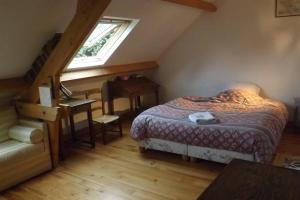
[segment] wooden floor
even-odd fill
[[[134,141],[128,136],[129,124],[127,124],[123,138],[114,137],[110,143],[103,147],[99,141],[95,150],[71,149],[68,158],[55,170],[28,181],[0,195],[0,200],[5,199],[13,200],[22,199],[51,199],[55,200],[74,199],[100,200],[139,199],[137,200],[150,199],[156,200],[165,199],[174,199],[191,200],[196,199],[224,168],[224,165],[203,161],[193,163],[182,161],[180,156],[161,152],[151,151],[143,155],[140,154]],[[284,153],[300,155],[300,135],[290,130],[285,133],[279,148],[279,153]]]

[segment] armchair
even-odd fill
[[[8,188],[35,176],[52,169],[53,165],[49,143],[48,128],[46,122],[25,118],[19,118],[14,107],[6,107],[0,109],[0,181],[0,192]]]

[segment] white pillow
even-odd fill
[[[231,85],[225,90],[231,89],[229,90],[235,89],[242,90],[252,94],[258,95],[259,96],[261,89],[260,87],[255,84],[251,83],[235,83]]]
[[[37,144],[42,142],[43,138],[43,134],[41,130],[39,129],[22,126],[16,125],[9,129],[9,130],[8,134],[9,138],[22,142],[32,144]]]

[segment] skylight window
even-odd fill
[[[88,38],[79,50],[73,59],[68,66],[68,69],[79,69],[83,68],[99,66],[104,65],[109,58],[125,39],[130,33],[137,24],[138,20],[121,19],[111,18],[102,18]]]

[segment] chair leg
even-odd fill
[[[123,135],[123,132],[121,119],[119,119],[118,122],[119,129],[120,133],[120,137],[124,136]]]
[[[102,139],[104,146],[106,143],[106,125],[104,124],[101,125],[102,133]]]

